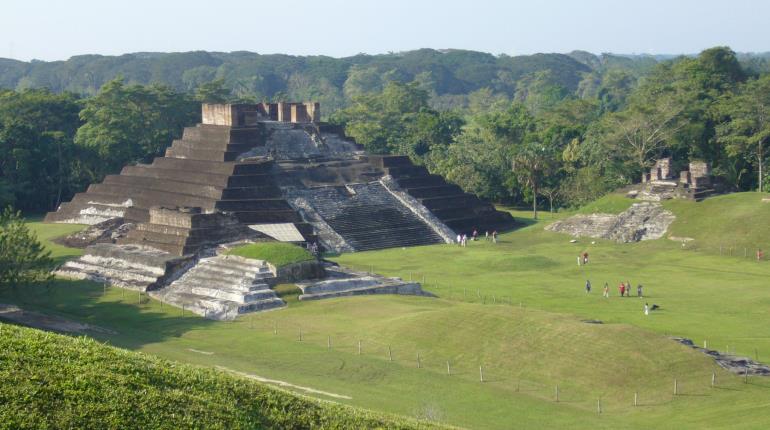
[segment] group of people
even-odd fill
[[[618,289],[620,297],[631,297],[632,287],[631,283],[628,281],[619,283]],[[648,303],[645,303],[644,308],[644,314],[649,316],[649,312],[659,308],[659,306],[654,304],[651,308]],[[610,288],[608,283],[606,281],[603,288],[603,298],[609,298],[610,294],[609,292]],[[639,283],[636,288],[636,296],[643,299],[643,286]],[[592,287],[590,280],[586,280],[585,287],[586,294],[590,294]]]
[[[464,234],[458,234],[456,238],[456,242],[459,246],[463,247],[467,246],[467,242],[469,238],[468,235],[463,233]],[[497,243],[497,239],[498,235],[497,231],[495,230],[491,233],[487,230],[485,233],[485,240],[487,241],[491,240],[495,243]],[[474,241],[478,240],[478,230],[474,229],[470,237],[471,240]]]
[[[631,297],[632,286],[630,282],[626,281],[619,284],[618,290],[621,297]],[[609,285],[606,281],[603,288],[603,297],[609,298]],[[643,296],[643,287],[640,283],[636,288],[636,293],[637,297],[642,298]],[[587,294],[591,292],[592,286],[590,280],[586,280],[585,289]]]

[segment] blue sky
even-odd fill
[[[758,0],[636,0],[540,0],[463,0],[348,0],[201,1],[197,0],[3,0],[0,6],[0,56],[20,59],[63,60],[75,55],[92,53],[110,55],[142,51],[188,51],[195,50],[228,51],[245,50],[263,53],[346,56],[362,52],[372,54],[424,48],[458,48],[513,55],[540,52],[567,52],[578,49],[594,52],[675,54],[694,53],[712,46],[727,45],[740,52],[770,51],[770,1]]]

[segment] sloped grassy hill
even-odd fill
[[[0,407],[0,429],[36,428],[141,428],[145,429],[212,428],[242,429],[249,428],[301,429],[306,428],[364,428],[407,429],[429,427],[422,424],[298,396],[251,381],[237,378],[225,373],[177,363],[104,345],[89,338],[76,338],[0,323]]]
[[[763,201],[763,197],[770,199],[770,194],[754,192],[741,192],[712,197],[699,202],[675,199],[662,202],[663,206],[675,214],[676,219],[669,229],[666,236],[692,239],[687,244],[688,248],[718,253],[721,246],[723,253],[743,256],[745,250],[750,256],[759,248],[770,251],[770,208],[770,201]],[[622,212],[639,200],[630,199],[621,194],[609,194],[577,210],[580,214],[601,213],[616,214]]]

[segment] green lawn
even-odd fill
[[[228,251],[228,254],[254,259],[267,261],[277,267],[282,267],[291,264],[314,259],[313,255],[302,247],[290,243],[274,242],[262,242],[238,246]]]
[[[230,323],[204,320],[152,301],[138,306],[136,294],[83,282],[59,281],[52,287],[18,294],[4,292],[0,299],[110,328],[118,334],[96,336],[99,340],[175,360],[250,373],[343,396],[314,395],[352,405],[473,428],[767,428],[770,424],[770,379],[753,378],[747,383],[719,369],[708,357],[670,341],[666,335],[685,336],[716,349],[737,351],[770,362],[770,294],[766,281],[770,263],[705,251],[705,247],[682,250],[680,243],[665,239],[637,244],[617,244],[602,240],[568,243],[571,237],[542,230],[553,217],[545,212],[540,222],[501,236],[500,243],[471,242],[467,248],[444,245],[348,254],[335,258],[341,263],[383,274],[426,281],[426,289],[440,297],[375,296],[291,303],[287,309],[249,316]],[[672,202],[671,207],[680,217],[671,228],[678,236],[683,223],[700,218],[714,221],[689,230],[696,243],[716,235],[727,237],[735,232],[721,230],[717,215],[727,220],[732,206],[765,211],[758,194],[725,196],[720,204]],[[617,283],[627,280],[645,286],[646,299],[617,297]],[[584,250],[590,252],[591,264],[578,268],[575,257]],[[645,300],[663,307],[649,316],[642,315]],[[603,300],[600,289],[604,282],[610,283],[612,298]],[[50,230],[61,226],[36,225],[41,236],[53,236]],[[596,205],[618,209],[627,202],[618,199]],[[756,240],[770,239],[764,226],[757,229]],[[588,296],[583,289],[586,278],[591,280],[595,290]],[[709,388],[712,371],[717,373],[718,388]],[[600,319],[605,324],[585,324],[582,319]],[[633,392],[638,392],[640,406],[633,407]],[[675,377],[681,392],[672,396]],[[604,413],[595,412],[600,398]],[[561,401],[554,401],[557,384]],[[733,228],[754,228],[744,223]],[[481,365],[485,381],[479,382]]]

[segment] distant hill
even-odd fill
[[[574,92],[582,78],[604,60],[597,56],[595,60],[562,54],[540,54],[521,56],[493,55],[477,51],[420,49],[412,51],[375,55],[360,54],[352,57],[336,58],[321,56],[293,56],[278,54],[263,55],[251,52],[234,52],[134,53],[117,56],[86,55],[76,56],[64,61],[43,62],[35,60],[28,62],[0,58],[0,88],[17,89],[45,87],[57,92],[68,91],[91,96],[107,81],[122,75],[128,82],[143,84],[162,83],[183,91],[191,91],[201,84],[221,77],[237,96],[265,99],[284,97],[295,99],[318,99],[333,109],[344,106],[351,97],[359,93],[379,90],[388,79],[404,82],[416,80],[436,96],[463,95],[485,87],[510,96],[515,94],[518,81],[530,74],[545,71],[552,84]]]
[[[69,91],[85,95],[94,95],[104,83],[122,75],[128,82],[141,84],[162,83],[181,91],[192,91],[201,84],[222,78],[236,96],[260,100],[282,98],[301,100],[313,99],[321,101],[327,112],[346,106],[351,97],[364,92],[377,91],[389,80],[405,82],[416,80],[435,97],[450,100],[439,104],[446,107],[455,107],[463,102],[462,96],[485,87],[513,98],[523,79],[539,73],[551,85],[562,87],[567,93],[576,94],[583,79],[594,79],[603,72],[613,69],[623,69],[637,78],[645,74],[660,61],[672,59],[673,55],[637,55],[595,54],[578,50],[567,54],[540,54],[512,56],[456,49],[420,49],[411,51],[374,55],[361,54],[342,58],[272,54],[267,55],[243,51],[226,53],[200,51],[172,53],[137,52],[118,56],[86,55],[75,56],[65,61],[46,62],[35,60],[28,62],[0,58],[0,88],[17,89],[46,87],[56,92]],[[753,70],[766,70],[769,54],[740,54],[741,61]]]

